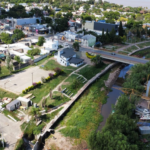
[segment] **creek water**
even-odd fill
[[[112,86],[111,90],[112,91],[108,93],[107,103],[102,106],[101,110],[101,114],[103,117],[103,122],[101,122],[98,128],[98,130],[102,130],[102,129],[104,126],[107,120],[107,119],[112,112],[112,105],[116,105],[115,104],[118,98],[122,93],[123,95],[123,92],[119,90],[114,88],[115,87],[119,88],[121,87],[120,84],[118,86],[117,82]],[[122,78],[125,79],[126,74],[130,69],[133,65],[129,65],[125,67],[121,70],[119,75],[118,78]]]

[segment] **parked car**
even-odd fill
[[[141,115],[140,120],[150,120],[150,114],[147,114],[142,116]]]
[[[114,52],[110,54],[112,55],[117,55],[114,53]]]
[[[150,114],[150,110],[149,110],[142,106],[137,106],[135,110],[137,112],[146,114]]]

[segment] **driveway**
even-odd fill
[[[20,127],[21,122],[15,122],[7,118],[7,117],[0,113],[0,133],[4,139],[7,144],[7,147],[4,149],[9,150],[14,150],[15,145],[17,141],[21,136],[22,133]]]
[[[24,89],[32,85],[32,79],[33,81],[33,82],[37,82],[41,81],[41,77],[48,77],[49,72],[50,73],[53,73],[53,71],[47,71],[39,68],[39,66],[35,66],[37,67],[32,67],[22,71],[16,74],[13,74],[13,75],[3,79],[0,82],[0,87],[9,91],[17,94],[21,94]]]

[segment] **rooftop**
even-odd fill
[[[74,64],[78,64],[84,61],[83,59],[72,57],[69,61],[69,62]]]
[[[62,57],[63,56],[66,58],[71,58],[74,54],[75,56],[75,53],[73,49],[74,48],[67,48],[63,49]]]

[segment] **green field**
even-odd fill
[[[17,95],[13,93],[6,91],[0,88],[0,98],[9,97],[9,98],[13,98],[13,99],[17,98]]]
[[[89,65],[78,71],[77,73],[83,75],[85,78],[89,80],[90,79],[98,73],[100,73],[107,65],[106,64],[102,64],[100,67],[90,66]]]
[[[6,68],[8,67],[2,66],[1,69],[0,78],[2,78],[6,77],[10,75],[10,71]]]

